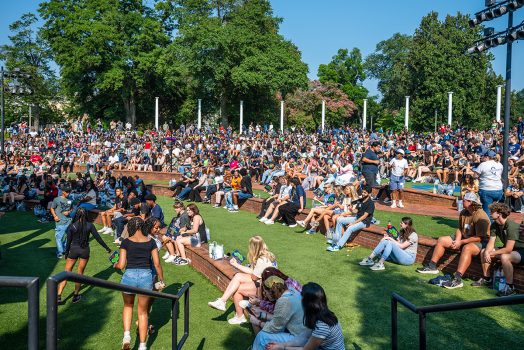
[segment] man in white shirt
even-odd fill
[[[391,208],[397,208],[397,199],[398,201],[398,207],[403,208],[404,206],[402,201],[404,184],[405,182],[405,175],[407,171],[408,167],[408,163],[404,156],[404,150],[400,149],[396,149],[396,158],[391,159],[389,165],[391,170],[390,183],[390,188],[392,192],[392,203]]]
[[[499,201],[503,198],[503,186],[501,178],[502,178],[503,167],[501,163],[496,160],[496,153],[492,150],[488,150],[483,157],[483,161],[474,171],[479,177],[479,195],[483,209],[491,219],[489,205]]]

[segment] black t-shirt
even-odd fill
[[[123,209],[128,210],[129,206],[128,200],[127,197],[124,196],[123,198],[117,197],[115,199],[115,204],[117,209]]]
[[[377,164],[367,163],[363,161],[362,162],[362,172],[377,173],[378,171],[378,166]],[[368,148],[363,155],[362,158],[366,158],[370,160],[375,160],[373,161],[379,160],[379,159],[376,153],[370,148]]]
[[[147,242],[134,242],[128,239],[124,239],[121,244],[120,249],[126,250],[127,254],[127,262],[126,269],[152,269],[152,256],[151,252],[157,248],[156,242],[152,239]]]
[[[356,204],[357,214],[357,218],[359,218],[365,214],[363,213],[369,213],[368,217],[362,222],[367,226],[365,227],[369,227],[371,223],[375,209],[374,202],[368,197],[369,198],[365,201],[359,200]]]
[[[251,177],[249,176],[244,176],[241,180],[240,186],[241,186],[242,191],[247,192],[245,193],[253,194],[252,188],[252,184]]]
[[[147,219],[149,217],[151,212],[151,208],[145,203],[141,203],[140,207],[136,208],[134,207],[132,208],[132,212],[135,216],[139,216],[140,214],[144,214]]]

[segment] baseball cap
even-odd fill
[[[492,150],[488,150],[485,154],[485,156],[492,158],[494,158],[496,156],[496,152]]]
[[[404,150],[399,148],[399,149],[396,150],[396,154],[397,153],[404,155],[405,154]]]

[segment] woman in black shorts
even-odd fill
[[[129,220],[127,226],[129,237],[123,240],[120,247],[120,255],[119,260],[113,267],[120,269],[126,269],[121,281],[122,284],[134,287],[151,290],[153,289],[153,266],[158,277],[160,290],[163,286],[163,272],[159,260],[158,248],[154,239],[142,232],[143,219],[134,217]],[[124,332],[122,343],[122,349],[130,349],[131,345],[131,339],[130,332],[134,306],[135,294],[123,293],[124,306],[122,315]],[[146,350],[146,339],[148,332],[148,315],[149,301],[150,297],[142,295],[138,295],[138,323],[140,343],[138,350]]]
[[[67,240],[65,255],[67,259],[66,262],[65,271],[71,272],[78,259],[80,260],[77,270],[78,274],[83,274],[85,268],[90,256],[89,240],[91,233],[100,245],[105,249],[107,253],[111,253],[110,249],[102,239],[93,224],[87,221],[87,211],[83,208],[79,208],[77,211],[73,221],[66,230]],[[66,302],[60,298],[67,281],[62,281],[58,287],[58,304],[62,305]],[[75,290],[72,302],[75,303],[81,300],[79,293],[81,285],[80,283],[75,283]]]

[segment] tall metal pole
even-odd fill
[[[5,113],[4,108],[4,68],[0,67],[0,90],[1,98],[0,96],[1,102],[1,131],[0,140],[1,144],[0,153],[0,157],[3,158],[4,156],[4,135],[5,131],[4,118],[5,118],[4,113]]]
[[[203,100],[199,99],[198,100],[198,119],[197,126],[200,131],[201,128],[201,101]]]
[[[240,104],[240,124],[239,131],[240,129],[240,134],[242,133],[243,125],[243,102],[241,99]]]
[[[281,133],[283,133],[284,125],[284,101],[281,101],[281,105],[280,122],[280,129]]]
[[[437,117],[438,111],[439,110],[435,109],[435,134],[437,131]]]
[[[448,92],[448,125],[451,126],[452,124],[452,98],[453,92]]]
[[[155,97],[155,128],[158,132],[159,128],[159,97]]]
[[[322,100],[322,105],[321,122],[321,129],[322,133],[324,133],[325,125],[325,100]]]
[[[508,185],[508,165],[509,143],[510,114],[511,98],[511,76],[512,54],[512,42],[508,40],[507,47],[506,71],[505,92],[505,99],[504,103],[505,109],[504,114],[504,123],[503,146],[503,158],[502,156],[503,164],[503,173],[502,178],[504,191]],[[513,11],[510,11],[508,15],[508,28],[511,28],[513,25]]]
[[[29,123],[28,127],[29,131],[31,131],[32,111],[32,107],[33,106],[29,105]]]
[[[501,107],[502,93],[502,89],[503,85],[498,85],[497,88],[497,96],[496,115],[496,121],[499,122],[500,122],[501,118]]]
[[[409,102],[410,96],[406,96],[405,114],[405,125],[404,123],[405,130],[408,130],[409,126]]]
[[[363,109],[363,114],[362,129],[365,130],[366,130],[367,122],[367,99],[364,99],[363,102],[364,102]]]

